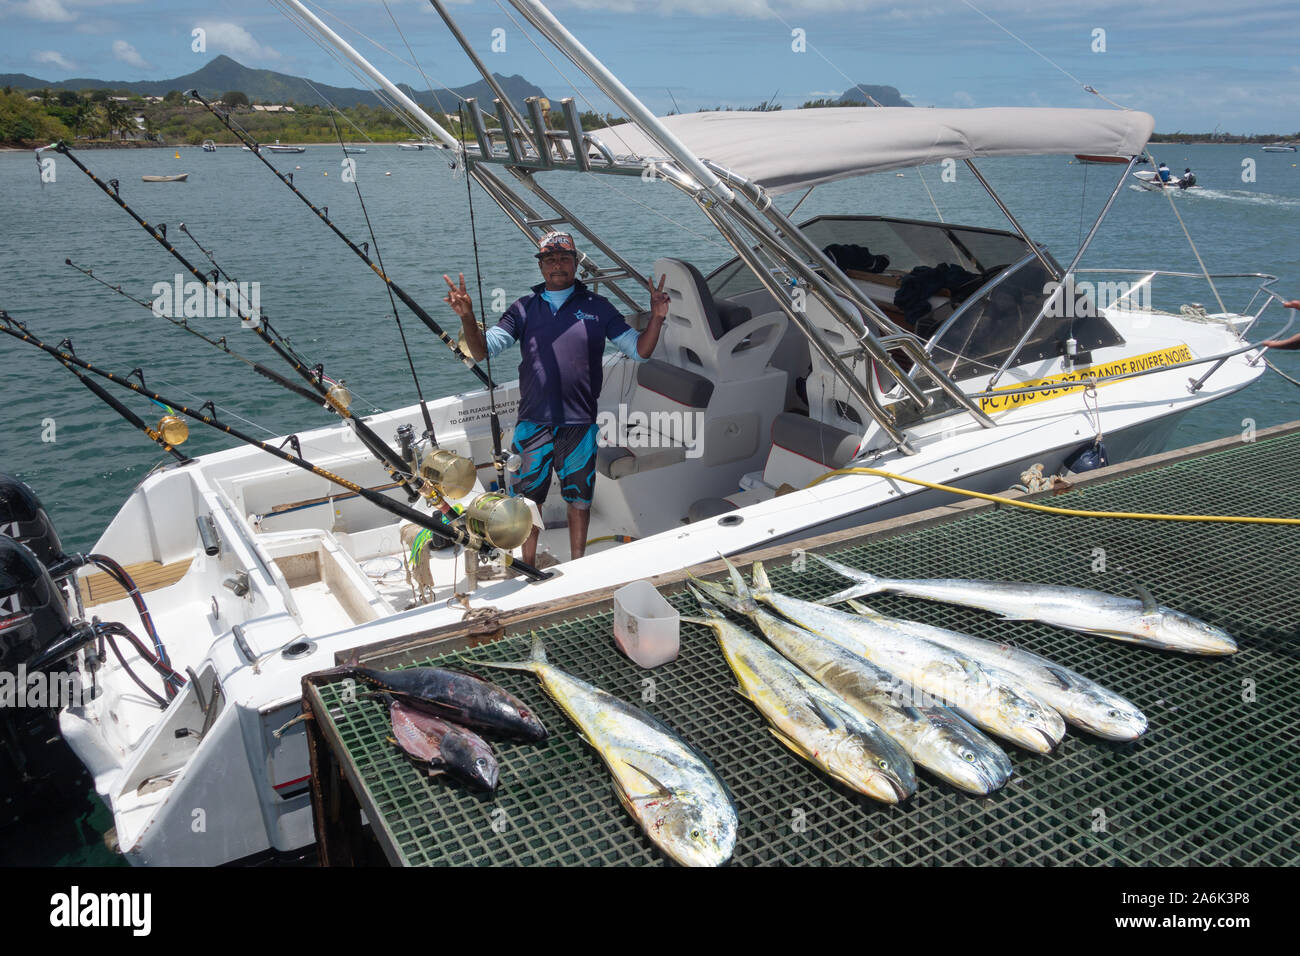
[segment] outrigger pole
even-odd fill
[[[307,368],[300,358],[286,350],[263,326],[268,325],[261,315],[249,314],[229,300],[224,290],[196,267],[166,239],[165,226],[153,227],[135,212],[120,196],[115,187],[101,180],[74,156],[65,142],[60,141],[52,147],[64,155],[127,213],[199,281],[212,291],[307,382],[318,395],[320,404],[336,413],[348,422],[360,440],[382,464],[391,477],[399,483],[411,502],[420,497],[419,491],[410,485],[405,470],[397,465],[404,460],[322,383],[323,372]]]
[[[259,143],[195,90],[191,90],[186,95],[197,100],[211,112],[222,124],[245,144],[256,157],[282,182],[369,267],[430,331],[437,335],[470,371],[475,374],[482,384],[489,387],[493,384],[489,376],[472,359],[461,352],[456,343],[427,312],[371,259],[368,254],[337,227],[329,217],[327,209],[318,207],[299,189],[294,185],[292,173],[282,173],[261,153]]]
[[[336,484],[364,498],[382,509],[430,531],[435,538],[447,544],[459,544],[470,550],[482,553],[462,528],[445,524],[439,519],[423,513],[311,463],[296,454],[259,440],[217,420],[214,415],[208,415],[171,400],[135,382],[99,368],[75,355],[68,339],[62,340],[69,350],[49,345],[30,333],[25,325],[0,308],[0,331],[36,347],[53,356],[67,367],[80,369],[106,379],[188,417],[225,433],[245,443]],[[544,580],[550,575],[523,561],[512,560],[510,565],[531,580]],[[298,448],[297,437],[292,435],[285,442]]]

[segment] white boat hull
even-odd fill
[[[206,722],[190,689],[162,713],[148,703],[114,663],[96,673],[103,695],[83,708],[61,713],[61,729],[113,813],[121,850],[135,864],[214,865],[265,853],[295,853],[314,841],[307,785],[308,766],[304,731],[294,727],[277,740],[272,733],[298,713],[301,676],[334,665],[336,655],[461,622],[463,607],[447,608],[443,601],[402,611],[394,591],[361,569],[401,550],[396,527],[364,501],[336,502],[273,514],[275,504],[330,494],[322,481],[250,449],[238,448],[153,474],[140,484],[94,548],[121,561],[193,562],[178,583],[147,598],[175,666],[192,668],[210,698],[213,678],[219,679],[223,700],[200,738],[175,736],[176,728],[199,728]],[[563,564],[554,578],[531,584],[517,579],[481,584],[470,603],[510,612],[735,554],[911,513],[953,500],[950,495],[874,476],[847,474],[684,527],[674,517],[670,529]],[[901,474],[987,492],[1006,490],[1034,463],[1050,475],[1070,453],[1091,442],[1097,429],[1078,392],[997,413],[997,427],[983,430],[966,414],[921,424],[909,432],[918,453],[908,457],[889,451],[862,463]],[[1174,369],[1099,387],[1101,424],[1112,463],[1159,451],[1186,412],[1246,386],[1263,371],[1240,356],[1229,359],[1198,393],[1188,390],[1189,369]],[[1181,339],[1198,355],[1218,354],[1239,341],[1225,326],[1164,317],[1161,336],[1117,319],[1128,343],[1113,352],[1139,356]],[[430,410],[443,446],[472,453],[475,461],[488,461],[482,392],[433,402]],[[315,463],[371,484],[379,484],[383,474],[342,428],[298,433]],[[211,559],[195,548],[194,517],[210,512],[223,540],[223,554]],[[368,420],[380,435],[421,417],[413,406]],[[249,574],[250,595],[237,598],[220,582],[238,570]],[[127,602],[94,608],[102,618],[135,621]],[[1057,359],[1011,373],[1024,380],[1060,371]],[[516,394],[506,385],[497,396],[507,421]],[[618,486],[606,484],[597,489],[597,507],[615,496]],[[449,586],[449,563],[434,565],[434,580]],[[289,659],[282,650],[301,642],[307,653]],[[593,536],[602,519],[593,508]]]

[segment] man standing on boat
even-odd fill
[[[602,383],[602,357],[607,340],[638,363],[648,360],[656,347],[670,299],[663,291],[665,276],[651,292],[651,313],[644,333],[630,329],[615,306],[576,279],[577,252],[571,235],[553,232],[542,239],[537,257],[544,281],[509,307],[496,326],[484,333],[476,321],[462,272],[458,286],[444,274],[450,292],[445,300],[461,320],[467,349],[476,361],[495,356],[513,343],[521,343],[520,402],[511,448],[523,460],[513,492],[540,504],[546,500],[553,470],[559,478],[562,497],[567,502],[571,557],[584,555],[595,482],[598,427],[596,423],[597,403]],[[540,530],[536,525],[522,549],[524,560],[533,564]]]

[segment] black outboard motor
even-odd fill
[[[89,624],[72,622],[60,590],[32,550],[8,536],[0,535],[0,827],[54,807],[76,791],[64,785],[80,773],[76,760],[58,734],[58,708],[74,701],[62,699],[67,692],[81,693],[70,663],[66,661],[67,649],[92,641],[94,633]]]
[[[62,545],[53,524],[36,494],[28,485],[13,476],[0,472],[0,534],[6,535],[29,547],[40,563],[48,567],[63,555]]]

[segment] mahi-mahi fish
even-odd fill
[[[548,663],[542,643],[534,638],[531,660],[520,662],[477,662],[482,666],[528,671],[536,675],[542,686],[602,759],[612,775],[617,798],[654,844],[677,863],[690,866],[718,866],[728,861],[735,847],[739,822],[728,792],[705,758],[652,715]]]
[[[978,608],[997,613],[1009,620],[1036,620],[1054,626],[1162,650],[1212,656],[1231,655],[1238,650],[1235,640],[1221,629],[1176,610],[1158,604],[1150,593],[1140,588],[1141,600],[1121,597],[1089,589],[1046,585],[954,579],[924,579],[892,580],[868,574],[813,553],[813,557],[857,584],[822,600],[825,605],[885,591],[923,599]]]
[[[890,674],[832,640],[773,615],[758,606],[737,573],[732,578],[738,592],[734,595],[718,584],[695,579],[694,584],[730,610],[748,616],[779,652],[895,739],[916,764],[963,791],[984,796],[1002,787],[1014,772],[1009,758],[994,742],[947,707],[932,704],[917,706],[911,689]]]
[[[758,637],[726,619],[698,590],[691,589],[706,616],[681,618],[714,629],[725,658],[738,682],[738,692],[758,708],[778,740],[793,752],[860,793],[886,803],[895,804],[916,792],[914,765],[899,743],[834,693],[817,682]]]
[[[885,627],[893,627],[958,651],[986,665],[996,667],[1011,674],[1060,713],[1068,723],[1105,739],[1117,741],[1132,741],[1141,736],[1148,726],[1146,717],[1129,701],[1077,672],[1029,651],[1006,644],[1000,644],[960,632],[914,621],[883,616],[853,599],[849,604],[858,614],[869,617]]]
[[[1060,714],[1003,671],[983,665],[956,651],[874,623],[871,619],[786,595],[772,589],[760,561],[753,566],[753,595],[802,627],[831,639],[897,677],[936,702],[946,702],[967,719],[987,731],[1035,753],[1049,754],[1065,735],[1065,724]]]

